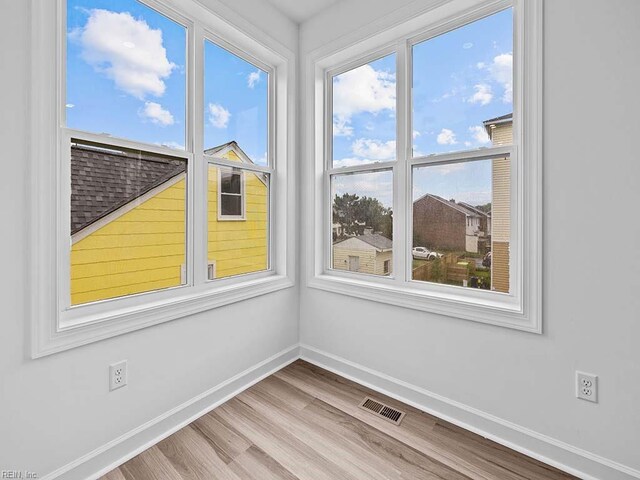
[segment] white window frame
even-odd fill
[[[239,171],[240,179],[240,194],[224,193],[222,191],[222,185],[221,181],[222,173],[222,168],[217,168],[218,182],[218,187],[217,191],[218,197],[218,221],[246,221],[245,181],[246,182],[245,170]],[[241,200],[241,215],[224,215],[222,212],[222,196],[224,195],[239,196]],[[232,175],[236,173],[233,170],[237,170],[237,168],[232,169]]]
[[[306,280],[309,287],[433,313],[536,333],[542,333],[542,194],[542,0],[450,0],[437,3],[424,13],[345,47],[322,47],[311,54],[306,63],[307,104],[310,110],[307,129],[310,135],[307,153],[314,161],[307,180],[313,185],[307,214],[313,219],[311,236],[307,245],[309,261]],[[512,146],[498,146],[472,151],[412,158],[411,77],[411,49],[413,45],[485,17],[508,7],[514,8],[514,142]],[[512,212],[510,273],[511,285],[509,294],[411,280],[412,170],[414,166],[506,157],[512,158],[511,183]],[[397,108],[397,161],[342,168],[332,168],[332,77],[394,52],[396,56]],[[394,180],[394,240],[393,273],[388,276],[361,275],[331,269],[331,211],[330,178],[333,174],[376,171],[393,168]]]
[[[32,0],[31,108],[30,195],[30,253],[29,274],[31,295],[31,355],[35,358],[293,286],[295,281],[295,188],[294,137],[288,133],[295,131],[295,53],[272,39],[231,11],[223,18],[195,0],[141,0],[147,6],[188,28],[186,60],[188,66],[186,103],[186,151],[181,151],[135,141],[68,129],[65,125],[65,48],[66,0],[43,1]],[[186,266],[186,285],[70,307],[68,299],[70,240],[69,217],[70,181],[63,181],[69,170],[69,138],[188,159]],[[269,141],[267,166],[243,165],[223,159],[205,157],[203,141],[204,129],[204,39],[214,42],[269,73]],[[270,173],[269,232],[269,269],[265,271],[212,281],[208,281],[207,226],[207,177],[209,163]]]

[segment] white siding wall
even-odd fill
[[[372,274],[376,273],[376,252],[375,248],[356,238],[350,238],[333,246],[333,268],[340,270],[349,270],[349,257],[354,256],[359,257],[359,273],[365,273]]]

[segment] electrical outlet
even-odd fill
[[[598,399],[598,377],[594,375],[576,371],[576,394],[577,398],[597,403]]]
[[[109,370],[110,387],[110,391],[112,391],[127,385],[127,362],[128,361],[124,360],[117,363],[110,365]]]

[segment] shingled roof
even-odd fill
[[[368,233],[368,232],[361,235],[358,235],[354,237],[348,237],[333,244],[336,245],[348,240],[355,239],[360,240],[375,248],[380,251],[392,250],[393,243],[392,240],[379,233]]]
[[[147,153],[133,153],[86,146],[74,145],[71,148],[71,234],[76,233],[116,210],[180,174],[186,171],[186,161],[177,158]]]
[[[468,207],[462,202],[457,203],[453,200],[447,200],[437,195],[433,194],[425,194],[413,202],[415,204],[425,199],[429,198],[434,199],[468,216],[472,216],[479,217],[481,213],[483,215],[487,215],[483,212],[482,212],[474,207]]]

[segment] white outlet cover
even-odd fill
[[[596,403],[598,402],[598,377],[595,375],[577,371],[576,374],[576,396],[577,398]]]
[[[127,385],[127,381],[128,377],[127,372],[127,361],[123,360],[109,366],[109,387],[111,391],[118,389]]]

